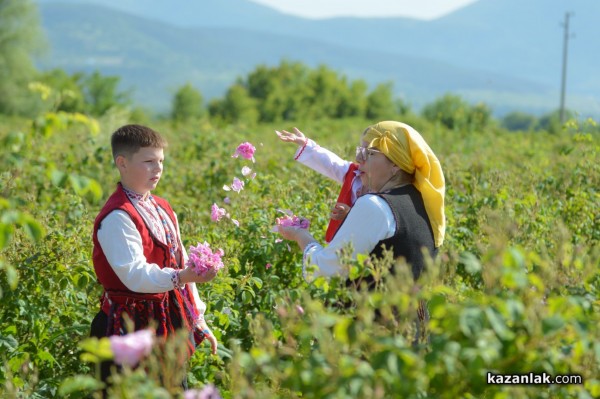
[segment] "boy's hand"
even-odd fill
[[[214,278],[217,274],[217,270],[213,269],[209,269],[204,273],[199,275],[195,275],[198,277],[196,278],[195,282],[203,283],[208,282],[214,279]]]
[[[218,342],[215,336],[211,333],[207,335],[206,334],[206,338],[209,342],[211,346],[211,352],[214,356],[215,355],[217,354]]]
[[[334,207],[333,207],[331,211],[330,218],[333,220],[344,220],[350,209],[351,208],[347,205],[343,203],[336,203]]]
[[[293,142],[300,146],[305,144],[308,139],[298,128],[294,127],[294,132],[289,132],[285,130],[279,131],[275,131],[277,135],[282,141],[287,142]]]
[[[183,285],[190,282],[199,283],[205,283],[211,281],[216,276],[217,272],[216,270],[212,269],[209,270],[204,273],[199,275],[193,270],[190,265],[180,272],[180,280]]]
[[[211,352],[214,356],[215,355],[217,354],[218,342],[216,338],[212,332],[208,327],[205,321],[203,320],[199,320],[197,324],[197,327],[203,332],[205,339],[209,341],[211,348]]]

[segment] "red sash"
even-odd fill
[[[346,174],[345,174],[341,190],[336,203],[342,203],[352,207],[352,185],[354,180],[356,176],[354,172],[358,169],[359,165],[356,163],[351,163],[349,168]],[[325,239],[328,244],[331,241],[337,232],[343,221],[344,220],[336,220],[330,219],[326,232]]]

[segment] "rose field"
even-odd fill
[[[204,242],[223,250],[223,267],[212,282],[197,286],[207,306],[206,318],[220,344],[217,355],[210,355],[210,346],[204,342],[183,369],[180,364],[182,340],[173,339],[163,352],[153,351],[138,367],[126,367],[115,379],[111,398],[170,398],[193,397],[176,384],[163,383],[186,373],[190,391],[214,386],[216,394],[198,393],[196,397],[249,398],[490,398],[600,398],[600,134],[593,120],[570,120],[558,131],[509,131],[491,123],[476,129],[451,129],[410,114],[402,120],[419,130],[440,159],[446,179],[446,240],[415,289],[405,264],[388,261],[370,266],[345,258],[351,276],[363,273],[385,274],[388,267],[397,267],[373,293],[347,287],[339,279],[305,281],[302,275],[302,254],[295,243],[283,241],[272,230],[285,209],[310,221],[310,230],[322,243],[330,209],[340,186],[292,160],[297,146],[279,141],[274,130],[300,128],[308,137],[350,160],[364,128],[377,121],[361,119],[315,120],[248,125],[211,123],[207,119],[175,125],[165,120],[147,123],[167,137],[164,172],[155,194],[167,199],[177,213],[186,249]],[[48,112],[31,119],[0,118],[0,398],[100,397],[99,362],[114,356],[108,340],[89,339],[90,322],[98,310],[101,291],[92,266],[92,228],[95,217],[119,180],[110,151],[110,133],[131,119],[126,111],[113,111],[95,119],[78,113]],[[489,375],[581,376],[564,384],[489,384]],[[414,345],[413,316],[420,300],[427,300],[430,315],[426,334]],[[254,161],[231,155],[243,141],[255,145]],[[355,307],[343,310],[335,303],[353,298]],[[210,218],[214,203],[223,217]]]

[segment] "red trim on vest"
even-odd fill
[[[337,200],[337,203],[342,203],[352,207],[352,184],[356,176],[354,172],[358,169],[359,165],[356,163],[351,163],[349,168],[345,175],[340,193]],[[336,220],[330,219],[326,232],[325,241],[329,243],[333,238],[337,232],[343,221],[344,220]]]

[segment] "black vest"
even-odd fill
[[[392,237],[379,241],[370,254],[381,259],[383,255],[383,248],[392,249],[394,260],[403,257],[411,267],[414,280],[418,279],[425,267],[425,259],[422,252],[423,247],[427,250],[432,258],[436,256],[438,251],[435,247],[432,227],[426,212],[422,196],[413,184],[409,184],[384,193],[371,194],[377,195],[386,201],[390,207],[396,223],[396,231]]]

